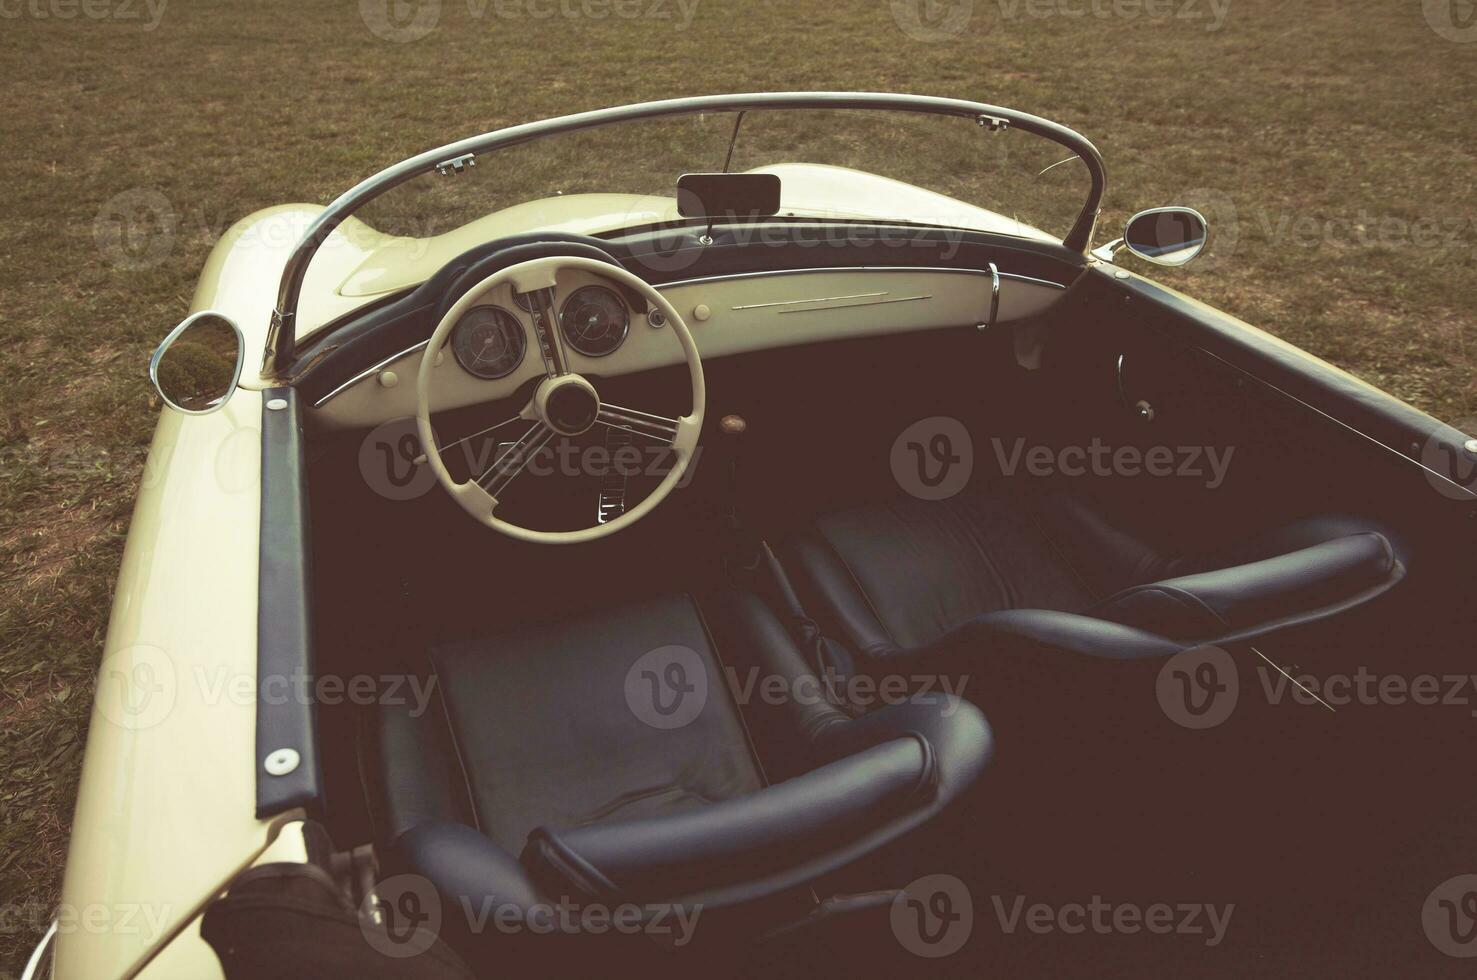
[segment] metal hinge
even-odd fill
[[[435,169],[441,176],[460,174],[468,167],[475,167],[475,153],[468,153],[436,164]]]

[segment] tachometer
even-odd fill
[[[524,325],[511,313],[497,306],[478,306],[468,311],[457,323],[452,334],[451,343],[454,355],[461,367],[477,377],[490,380],[505,377],[520,365],[526,353],[527,337]]]
[[[560,316],[560,325],[565,341],[577,351],[590,357],[600,357],[612,353],[622,344],[629,330],[629,315],[626,305],[614,291],[602,286],[586,286],[575,291],[564,304]]]

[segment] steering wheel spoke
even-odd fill
[[[679,420],[602,402],[596,420],[609,427],[626,431],[669,445],[675,443],[679,429]]]
[[[510,447],[496,458],[492,464],[475,482],[485,490],[495,501],[499,499],[516,477],[523,472],[531,461],[557,434],[553,429],[541,422],[536,423]]]

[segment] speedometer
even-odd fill
[[[567,343],[580,353],[593,357],[605,356],[615,351],[623,343],[629,328],[629,315],[626,305],[614,291],[602,286],[586,286],[575,291],[566,301],[560,314],[560,328]]]
[[[520,365],[526,352],[527,336],[523,325],[511,312],[495,306],[478,306],[468,311],[457,323],[453,331],[451,342],[454,355],[463,369],[480,378],[491,380],[507,376]]]

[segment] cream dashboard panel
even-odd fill
[[[809,343],[973,325],[988,320],[993,288],[991,275],[976,270],[867,268],[757,274],[697,280],[657,287],[684,318],[704,359]],[[421,345],[393,357],[332,391],[315,405],[313,421],[325,428],[360,428],[415,414],[415,382],[425,347]],[[527,334],[524,361],[504,379],[482,380],[461,369],[449,347],[440,352],[434,374],[433,412],[508,398],[544,370],[530,315],[518,308],[507,285],[482,298],[482,303],[499,306],[516,316]],[[652,327],[644,316],[633,313],[625,342],[611,354],[593,358],[568,349],[572,370],[593,377],[622,375],[682,363],[682,351],[670,327]],[[1001,272],[998,323],[1016,320],[1042,313],[1064,293],[1061,285]],[[556,307],[582,286],[611,283],[598,275],[580,270],[565,273],[556,294]]]

